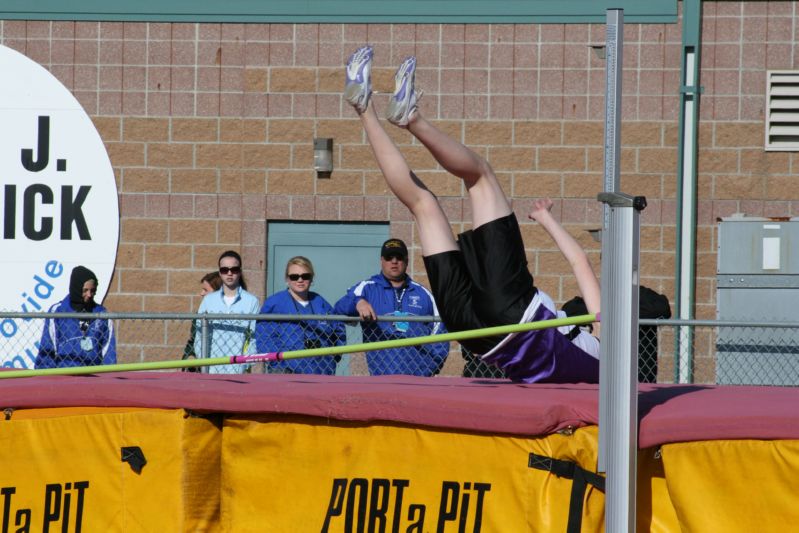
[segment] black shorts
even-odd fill
[[[458,236],[459,250],[439,253],[423,258],[433,294],[441,317],[448,330],[452,332],[518,323],[536,292],[532,275],[528,271],[523,241],[515,214],[510,214],[463,233]],[[474,353],[483,354],[495,346],[505,336],[497,336],[463,341],[463,345]]]

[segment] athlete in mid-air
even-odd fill
[[[371,68],[373,49],[367,46],[359,49],[350,57],[346,67],[345,99],[354,107],[359,116],[378,164],[389,187],[415,218],[428,277],[443,321],[450,332],[556,318],[558,314],[551,297],[535,287],[533,278],[528,270],[524,247],[517,219],[488,162],[473,151],[441,131],[423,117],[416,106],[422,94],[415,89],[416,57],[408,57],[396,71],[394,92],[389,101],[386,120],[407,130],[425,146],[442,167],[465,182],[471,204],[473,229],[455,237],[445,213],[436,198],[412,171],[402,154],[383,128],[372,103]],[[597,382],[599,374],[599,340],[578,327],[565,326],[499,336],[462,341],[464,346],[490,363],[502,368],[510,379],[525,382]],[[599,313],[600,297],[599,284],[585,252],[551,214],[552,200],[538,199],[528,217],[539,223],[552,238],[570,264],[589,313]]]

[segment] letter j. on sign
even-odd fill
[[[10,48],[0,46],[0,70],[3,80],[0,84],[0,249],[2,253],[0,264],[0,310],[37,312],[44,311],[68,294],[69,274],[74,266],[85,265],[98,275],[99,286],[96,300],[101,303],[106,293],[113,273],[119,237],[119,208],[115,178],[104,144],[88,115],[67,88],[42,66]],[[7,348],[0,353],[0,367],[32,368],[43,320],[3,319],[0,325],[0,343]]]

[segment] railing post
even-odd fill
[[[201,317],[201,336],[202,342],[201,346],[202,348],[201,352],[200,357],[206,359],[209,357],[210,343],[210,332],[209,323],[207,317]],[[208,367],[202,367],[202,373],[208,373]]]

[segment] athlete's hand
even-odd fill
[[[371,321],[376,320],[377,316],[373,308],[369,302],[364,299],[360,299],[356,305],[356,309],[361,319],[365,321]]]
[[[539,221],[541,217],[549,214],[551,210],[554,203],[550,198],[542,198],[534,200],[533,204],[533,208],[527,217],[533,220]]]

